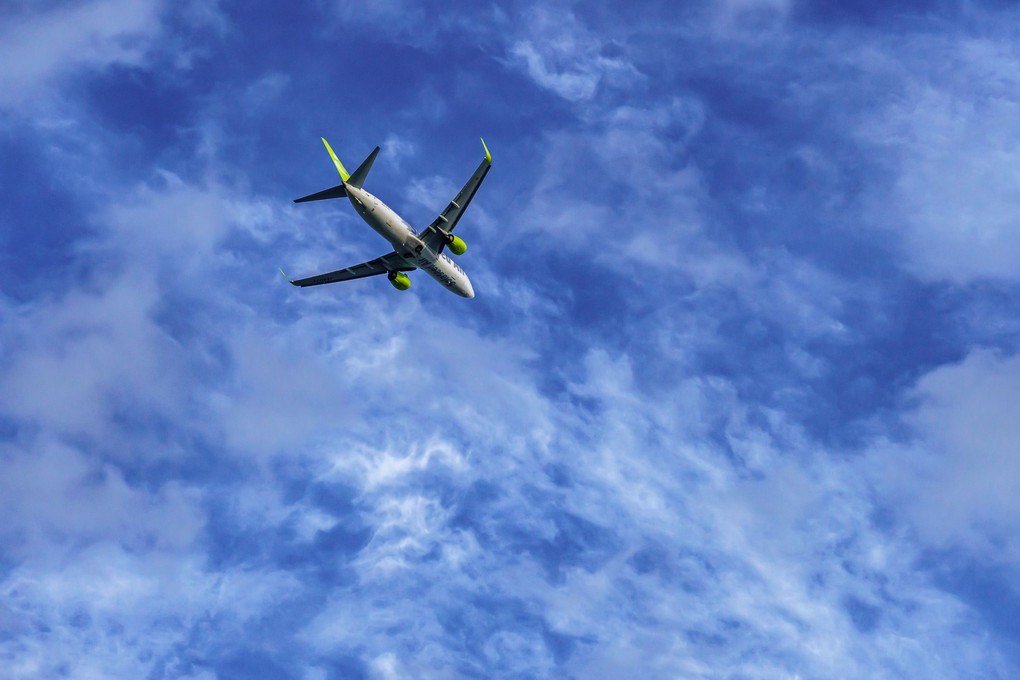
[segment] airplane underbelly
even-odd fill
[[[474,292],[468,277],[463,272],[459,271],[449,263],[443,261],[443,257],[430,257],[426,256],[418,258],[415,262],[416,266],[449,290],[463,297],[470,298],[474,297]]]
[[[396,246],[401,244],[398,234],[394,233],[395,231],[391,225],[380,215],[373,214],[367,211],[362,215],[365,220],[374,230]]]
[[[463,297],[470,298],[475,295],[467,275],[445,254],[438,254],[429,248],[415,231],[392,210],[366,192],[361,192],[360,197],[350,193],[351,201],[365,221],[378,233],[388,240],[394,247],[396,253],[427,274],[449,290]]]
[[[352,195],[351,200],[357,211],[368,225],[392,244],[399,251],[404,242],[406,231],[401,224],[399,219],[382,203],[374,199],[364,202]]]

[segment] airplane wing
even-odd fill
[[[452,232],[463,213],[465,211],[491,166],[491,156],[483,140],[482,142],[485,149],[485,157],[472,176],[457,195],[448,205],[445,209],[422,234],[422,239],[426,245],[439,253],[447,242],[447,234]]]
[[[417,268],[409,264],[409,263],[395,251],[381,257],[340,270],[296,280],[289,280],[293,285],[303,287],[318,285],[361,278],[388,273],[392,271],[411,271]]]

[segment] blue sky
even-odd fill
[[[0,10],[0,500],[0,665],[3,678],[732,678],[1012,678],[1020,675],[1020,237],[1020,55],[1015,37],[1020,11],[1007,2],[812,2],[801,0],[678,2],[219,2],[143,0],[14,1]],[[419,273],[406,293],[377,279],[295,290],[277,272],[306,276],[375,257],[387,248],[344,201],[293,205],[290,200],[337,183],[318,137],[325,136],[349,168],[379,144],[383,148],[366,186],[418,227],[428,224],[478,165],[485,136],[494,166],[459,228],[477,298],[457,299]]]

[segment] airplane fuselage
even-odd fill
[[[468,276],[446,253],[438,253],[423,242],[418,233],[394,211],[379,199],[364,189],[347,185],[346,189],[348,198],[361,217],[378,233],[393,245],[394,249],[409,265],[422,270],[450,291],[466,298],[474,298],[474,292]]]

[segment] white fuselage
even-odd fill
[[[449,290],[465,298],[474,298],[474,292],[469,278],[459,266],[444,253],[437,253],[425,244],[414,229],[394,211],[373,195],[363,189],[346,185],[347,195],[357,211],[371,227],[393,245],[395,251],[407,261],[408,265],[422,270]]]

